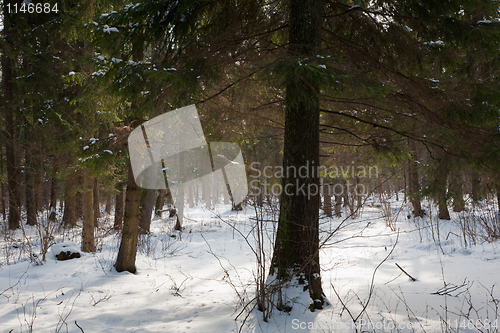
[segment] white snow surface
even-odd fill
[[[262,320],[262,312],[254,309],[256,258],[250,244],[255,250],[256,238],[255,209],[249,205],[240,212],[231,211],[229,205],[218,205],[214,211],[203,207],[185,208],[184,232],[173,231],[175,219],[165,216],[153,219],[150,234],[140,236],[136,262],[137,274],[115,272],[114,266],[121,236],[112,229],[113,217],[104,215],[96,232],[96,253],[82,253],[81,258],[58,262],[51,253],[62,247],[80,249],[81,227],[53,233],[52,246],[42,265],[37,228],[25,225],[5,238],[2,227],[0,262],[0,332],[95,332],[355,332],[349,313],[354,317],[358,316],[372,291],[366,311],[358,321],[359,328],[368,332],[478,332],[477,326],[498,320],[500,294],[494,286],[499,281],[500,265],[500,251],[498,243],[477,238],[474,245],[462,233],[459,223],[475,214],[487,217],[494,200],[484,203],[483,208],[461,213],[451,212],[452,221],[437,221],[435,206],[425,203],[427,215],[424,219],[406,218],[412,207],[403,203],[401,195],[399,201],[391,200],[389,207],[381,205],[378,197],[369,198],[359,217],[345,219],[348,210],[343,211],[343,218],[321,218],[321,279],[328,304],[323,310],[311,312],[307,309],[311,300],[300,284],[292,284],[287,292],[288,303],[294,305],[289,313],[275,311],[267,323]],[[264,222],[266,261],[269,265],[276,222]],[[412,281],[397,267],[396,263],[417,281]],[[459,329],[447,330],[446,325],[464,325]],[[447,287],[449,293],[441,295],[435,294]],[[395,221],[393,230],[387,226],[387,221]],[[264,215],[268,219],[276,218],[276,213]],[[498,328],[491,328],[483,332],[498,332]],[[30,248],[38,257],[29,257]],[[39,216],[44,225],[50,223]],[[472,324],[464,318],[468,313]]]

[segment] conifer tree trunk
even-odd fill
[[[453,201],[453,212],[462,212],[465,208],[465,203],[463,195],[463,182],[460,174],[458,170],[453,170],[450,175],[450,190]]]
[[[500,184],[496,183],[495,182],[495,186],[497,197],[497,207],[498,213],[500,216]]]
[[[9,219],[8,221],[9,229],[14,230],[20,227],[20,211],[19,174],[19,169],[16,162],[15,147],[16,146],[15,139],[14,111],[13,100],[13,79],[12,60],[4,54],[2,57],[2,76],[4,95],[5,124],[6,150],[6,158],[8,182],[9,194]],[[4,15],[5,30],[10,22],[7,19],[8,15]]]
[[[281,196],[279,221],[271,270],[271,274],[276,273],[279,280],[286,281],[299,274],[305,283],[313,302],[311,309],[321,309],[324,302],[321,282],[319,256],[319,209],[320,203],[318,166],[319,168],[319,102],[317,85],[308,78],[300,68],[286,79],[284,148],[283,163],[284,169],[307,170],[306,175],[301,177],[298,173],[286,173],[282,180],[282,187],[284,191]],[[289,55],[298,62],[300,58],[313,57],[320,43],[322,0],[290,0],[289,5],[290,14],[289,27]]]
[[[123,226],[124,211],[125,199],[126,189],[124,184],[120,184],[119,189],[119,193],[116,195],[115,204],[114,229],[117,230],[121,230]]]
[[[132,273],[136,272],[135,262],[137,250],[137,246],[139,227],[139,214],[141,194],[141,190],[135,181],[131,164],[128,169],[128,175],[123,224],[122,237],[116,262],[115,267],[118,272],[127,271]],[[144,56],[144,43],[141,32],[134,36],[132,47],[132,55],[134,61],[142,61]],[[138,109],[140,104],[135,100],[131,104],[132,109]],[[144,121],[140,120],[132,124],[133,128],[141,125]]]
[[[32,167],[30,162],[28,157],[26,163],[27,167],[26,174],[26,204],[27,218],[26,225],[36,225],[37,221],[36,217],[37,215],[36,203],[35,188],[35,178],[31,169]]]
[[[178,200],[175,205],[177,210],[177,216],[176,223],[174,227],[174,229],[178,231],[182,231],[182,220],[184,212],[184,190],[185,186],[181,185],[178,189],[177,200]],[[209,188],[209,186],[206,187]],[[181,218],[178,217],[181,216]]]
[[[421,207],[420,197],[419,199],[420,186],[418,177],[418,173],[416,165],[417,161],[416,160],[416,155],[415,144],[412,139],[408,139],[409,148],[412,153],[411,158],[409,162],[409,170],[408,174],[409,182],[408,181],[409,188],[410,200],[412,204],[413,208],[413,213],[415,217],[423,217],[424,213]]]
[[[111,213],[112,201],[112,194],[110,193],[106,193],[105,211],[105,214],[108,215]]]
[[[471,173],[471,195],[473,203],[474,204],[478,203],[482,198],[481,199],[480,189],[481,179],[480,181],[480,176],[477,171],[473,170]]]
[[[69,228],[76,226],[76,188],[77,180],[75,176],[76,174],[70,171],[72,173],[67,177],[65,187],[65,201],[63,217],[63,223],[64,227]]]
[[[183,218],[184,214],[184,203],[185,185],[181,183],[177,190],[178,192],[176,198],[177,198],[177,202],[175,202],[175,207],[177,210],[177,218],[176,223],[174,227],[174,229],[178,231],[182,231]],[[184,163],[183,155],[180,155],[179,160],[179,164],[181,167]],[[207,188],[210,189],[210,185],[207,185]],[[179,167],[179,171],[180,173],[180,169]]]
[[[115,267],[118,272],[127,271],[133,273],[137,272],[136,271],[135,263],[137,248],[140,198],[141,190],[136,184],[131,166],[129,166],[128,179],[127,185],[125,207],[123,228],[122,233],[122,237],[116,262]]]
[[[59,183],[57,177],[58,168],[58,164],[57,157],[53,159],[53,174],[51,178],[51,186],[50,195],[49,212],[50,210],[49,218],[52,222],[56,220],[57,211],[57,207],[58,189]]]
[[[156,197],[156,190],[150,189],[145,189],[146,194],[144,196],[142,200],[141,208],[140,212],[139,229],[140,233],[146,234],[150,232],[150,228],[152,216],[152,212],[155,205]]]
[[[83,171],[84,186],[83,199],[83,218],[82,241],[82,252],[95,252],[94,226],[94,207],[93,192],[94,178],[91,174],[89,170],[85,169]]]
[[[100,194],[99,187],[100,183],[98,179],[94,177],[93,192],[93,196],[94,202],[93,200],[94,220],[94,224],[96,228],[100,225],[98,223],[101,216],[100,211]]]
[[[3,147],[0,147],[0,176],[2,176],[2,181],[0,181],[0,190],[2,211],[2,215],[4,220],[6,219],[6,215],[5,198],[5,185],[3,179],[4,172],[4,168],[3,157],[4,157],[3,152]]]
[[[76,181],[77,191],[75,194],[76,207],[75,208],[75,216],[76,220],[83,218],[83,188],[84,186],[83,173],[80,169],[75,175]]]
[[[438,218],[445,220],[450,220],[450,216],[449,211],[447,205],[446,195],[447,189],[447,180],[448,168],[442,162],[441,165],[438,167],[436,180],[438,185],[437,188],[438,194],[437,192],[438,208]]]

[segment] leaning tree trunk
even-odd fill
[[[133,173],[132,166],[129,166],[128,179],[126,193],[126,197],[122,237],[116,262],[115,267],[118,272],[127,271],[134,273],[136,272],[135,262],[137,249],[138,231],[139,214],[141,190],[135,182]]]
[[[322,0],[291,0],[289,4],[290,8],[289,37],[289,54],[296,62],[293,75],[288,73],[286,78],[284,147],[283,164],[284,169],[306,170],[306,176],[291,172],[283,177],[282,184],[284,191],[281,195],[279,221],[272,263],[271,274],[275,273],[280,281],[285,282],[298,275],[305,284],[313,301],[311,309],[322,308],[324,301],[320,275],[319,250],[319,209],[320,203],[318,166],[319,167],[319,90],[317,85],[300,66],[299,59],[313,57],[320,43]]]
[[[136,184],[133,173],[132,166],[129,164],[124,215],[122,237],[116,262],[115,267],[118,272],[127,271],[132,273],[136,272],[135,262],[137,250],[139,214],[141,193],[141,188]],[[133,61],[142,61],[144,57],[144,43],[141,32],[134,36],[132,46]],[[139,108],[138,102],[134,100],[131,106],[134,111]],[[133,127],[141,126],[142,121],[136,121]]]
[[[156,197],[156,190],[152,189],[143,189],[146,193],[143,198],[142,201],[140,212],[139,229],[140,233],[145,234],[150,232],[150,228],[152,216],[152,212],[155,205]]]

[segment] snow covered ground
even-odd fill
[[[44,264],[40,254],[39,229],[27,226],[7,237],[2,229],[0,244],[0,332],[271,332],[467,332],[498,332],[500,292],[495,285],[500,279],[500,250],[498,242],[489,241],[483,224],[491,226],[497,215],[487,201],[479,208],[462,213],[452,213],[452,221],[436,221],[434,207],[426,206],[428,215],[423,219],[408,219],[410,205],[391,199],[390,204],[381,204],[379,197],[371,197],[356,218],[321,218],[323,247],[321,254],[323,288],[329,303],[322,311],[310,312],[307,308],[310,302],[306,294],[292,291],[286,296],[296,302],[290,313],[274,312],[268,322],[263,322],[262,313],[253,308],[257,267],[255,252],[256,246],[255,209],[249,206],[240,212],[232,212],[229,206],[217,206],[216,212],[201,208],[187,209],[184,232],[172,232],[174,220],[165,218],[152,221],[152,234],[141,236],[136,263],[138,274],[118,273],[113,269],[120,238],[111,228],[112,217],[104,217],[97,233],[97,252],[93,254],[83,253],[81,258],[57,262],[49,249]],[[51,231],[50,243],[71,242],[80,243],[80,230]],[[265,222],[265,250],[270,258],[275,222]],[[465,220],[475,221],[465,228]],[[401,269],[417,280],[412,281]]]

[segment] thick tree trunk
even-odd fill
[[[150,232],[150,228],[152,216],[152,212],[155,205],[156,197],[156,190],[150,189],[144,189],[146,193],[142,199],[141,207],[140,211],[139,230],[140,234],[145,234]]]
[[[124,210],[126,193],[126,189],[125,184],[120,184],[119,187],[119,193],[116,195],[115,204],[114,229],[117,230],[121,230],[123,226]]]
[[[438,203],[438,218],[444,220],[451,220],[448,208],[446,202],[446,200],[439,200]]]
[[[126,194],[126,198],[124,218],[122,237],[115,267],[118,272],[127,271],[134,273],[136,272],[135,262],[137,249],[138,231],[139,214],[141,190],[137,185],[134,179],[132,168],[131,165],[129,168]]]
[[[91,174],[89,170],[85,169],[83,171],[84,184],[83,201],[83,218],[82,241],[82,252],[95,252],[94,227],[94,207],[93,192],[94,178]]]
[[[284,151],[283,160],[284,170],[294,169],[298,172],[286,174],[282,180],[283,192],[281,196],[280,213],[271,273],[276,273],[279,279],[287,281],[296,275],[300,276],[299,280],[305,283],[312,299],[311,309],[322,308],[324,301],[321,283],[319,256],[319,224],[320,188],[318,171],[319,163],[319,111],[318,88],[298,66],[294,75],[286,79]],[[289,55],[294,59],[313,57],[320,42],[322,0],[291,0],[289,4],[290,8],[289,37]],[[302,174],[297,171],[306,170]]]
[[[4,102],[5,118],[4,123],[5,127],[6,149],[6,158],[9,194],[9,219],[8,221],[9,229],[14,230],[20,227],[20,211],[21,207],[20,203],[19,186],[19,169],[16,162],[15,147],[15,132],[14,117],[13,94],[13,77],[12,62],[10,58],[4,55],[2,57],[2,77],[4,93]]]

